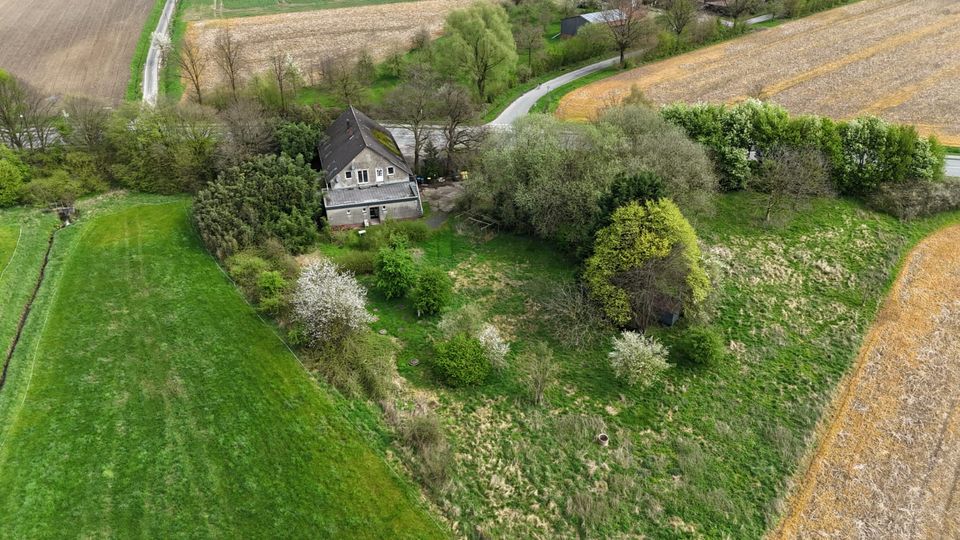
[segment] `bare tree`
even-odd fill
[[[438,88],[440,84],[438,75],[428,66],[418,65],[411,67],[406,76],[405,81],[394,90],[386,101],[389,105],[388,113],[397,120],[412,133],[414,141],[413,149],[414,159],[414,172],[419,174],[422,150],[429,135],[428,121],[438,115]]]
[[[831,184],[827,161],[821,152],[814,148],[777,148],[764,155],[760,173],[751,180],[749,187],[761,194],[758,204],[765,222],[770,223],[775,214],[784,218],[807,204],[812,198],[828,196],[833,192]]]
[[[527,56],[527,63],[529,67],[533,67],[532,59],[534,53],[542,50],[544,46],[543,31],[542,27],[529,24],[523,24],[515,31],[514,38],[516,43],[517,49]]]
[[[236,39],[228,28],[219,30],[215,40],[215,62],[228,83],[235,101],[238,100],[238,89],[242,82],[242,73],[246,66],[246,53],[244,44]]]
[[[108,124],[111,117],[110,109],[98,102],[83,98],[70,98],[65,101],[64,111],[68,129],[65,130],[65,142],[72,147],[86,152],[103,160],[106,158],[108,141],[107,136]]]
[[[445,165],[447,174],[454,172],[454,159],[458,152],[473,148],[482,137],[482,129],[467,124],[477,116],[478,108],[469,91],[455,83],[447,83],[441,87],[437,98],[438,108],[438,116],[442,121],[441,131],[444,137]]]
[[[686,28],[696,19],[697,13],[697,7],[694,0],[670,0],[664,12],[664,19],[667,25],[674,34],[679,38],[685,28]]]
[[[635,0],[610,0],[606,6],[606,10],[600,15],[603,22],[607,24],[614,38],[614,42],[619,54],[620,65],[625,67],[625,57],[626,51],[654,35],[655,31],[654,26],[646,16],[646,8],[639,2]]]
[[[363,104],[366,89],[357,76],[357,70],[345,59],[337,59],[324,62],[323,74],[327,87],[343,104],[355,106]]]
[[[203,104],[202,84],[205,78],[208,61],[206,56],[197,44],[190,40],[185,40],[177,54],[176,60],[180,69],[187,77],[192,85],[198,104]]]
[[[759,0],[726,0],[725,5],[725,9],[726,13],[735,19],[739,20],[743,16],[757,9],[761,3]]]
[[[278,92],[280,97],[281,111],[286,112],[287,108],[286,103],[287,94],[294,85],[297,78],[298,70],[290,55],[279,52],[274,52],[270,58],[271,72],[277,85]]]
[[[678,315],[690,299],[692,292],[687,282],[689,270],[682,246],[678,242],[665,257],[653,257],[639,266],[615,275],[611,279],[611,283],[624,290],[630,303],[633,316],[630,326],[640,329],[644,329],[664,316]]]
[[[45,95],[24,81],[12,76],[0,73],[0,141],[4,140],[11,146],[18,149],[45,149],[55,138],[54,107],[56,100]]]
[[[274,149],[273,131],[268,121],[267,115],[260,103],[256,101],[242,98],[225,110],[221,116],[226,128],[222,143],[220,147],[221,158],[224,166],[236,165],[245,160],[258,154],[268,153]]]

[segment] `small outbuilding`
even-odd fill
[[[626,16],[619,10],[609,10],[599,12],[587,13],[565,18],[561,22],[561,37],[574,37],[582,27],[588,24],[619,24]]]
[[[336,228],[365,227],[378,224],[388,219],[410,219],[422,217],[423,210],[419,189],[412,170],[406,161],[393,135],[382,126],[351,106],[329,127],[318,148],[318,155],[324,177],[323,202],[329,226]]]

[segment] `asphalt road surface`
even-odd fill
[[[170,31],[170,26],[176,6],[176,0],[166,0],[166,2],[157,27],[153,35],[144,68],[143,81],[143,101],[148,104],[155,105],[157,101],[159,86],[159,75],[161,59],[161,53],[158,41],[155,36],[168,36]]]
[[[956,177],[960,178],[960,155],[953,155],[947,156],[946,167],[946,176]]]

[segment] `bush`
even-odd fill
[[[674,349],[680,359],[692,364],[709,365],[718,363],[724,359],[727,353],[723,340],[720,335],[714,328],[707,326],[694,326],[685,330],[679,342],[678,346]]]
[[[238,251],[261,244],[271,238],[277,238],[290,253],[301,253],[314,244],[318,236],[315,218],[320,212],[316,173],[301,159],[264,155],[227,170],[206,188],[199,192],[194,205],[194,218],[202,238],[210,251],[222,259]]]
[[[476,337],[483,347],[488,361],[492,367],[498,370],[503,370],[506,366],[506,358],[510,350],[510,346],[502,336],[496,326],[487,322],[481,328]]]
[[[404,296],[414,284],[416,277],[416,271],[413,259],[409,249],[401,242],[389,247],[380,248],[375,262],[376,284],[379,289],[387,299],[398,298]]]
[[[482,308],[476,304],[468,304],[455,311],[444,314],[437,326],[444,338],[448,340],[459,334],[463,334],[469,336],[477,336],[482,328],[482,321],[486,318],[486,314]]]
[[[340,272],[332,262],[322,259],[308,265],[303,271],[298,281],[293,303],[294,310],[312,346],[339,346],[352,335],[365,328],[373,319],[366,309],[365,304],[366,291],[351,274]]]
[[[363,330],[356,333],[336,347],[325,347],[318,350],[307,351],[306,356],[326,381],[348,397],[380,400],[389,398],[392,394],[396,370],[394,360],[398,348],[389,337],[380,336],[369,330]]]
[[[630,331],[624,331],[619,338],[614,338],[613,349],[609,354],[610,364],[617,378],[631,386],[646,387],[653,383],[659,374],[669,368],[667,361],[668,352],[667,348],[654,338]]]
[[[257,300],[256,291],[257,279],[263,273],[271,269],[270,265],[267,261],[250,251],[245,251],[236,254],[228,258],[226,262],[227,271],[231,277],[244,292],[247,297],[255,301]]]
[[[435,492],[441,490],[449,480],[453,466],[453,455],[439,419],[435,413],[429,411],[407,416],[400,425],[400,436],[404,444],[417,454],[413,467],[416,474],[427,487]]]
[[[452,294],[452,280],[443,270],[433,267],[426,267],[421,269],[414,285],[410,292],[410,296],[418,316],[431,316],[439,314],[451,300]]]
[[[4,159],[0,159],[0,208],[9,207],[17,204],[20,200],[23,183],[23,176],[19,168],[15,166],[12,162]]]
[[[280,152],[294,158],[299,155],[308,163],[314,159],[321,132],[318,126],[301,122],[285,122],[278,125],[276,129],[275,137],[279,146]]]
[[[633,325],[643,327],[666,313],[674,313],[701,303],[710,293],[710,282],[704,269],[696,233],[677,208],[668,198],[656,202],[648,201],[644,206],[632,203],[617,210],[612,217],[611,225],[598,232],[593,256],[587,259],[584,280],[610,320],[621,326]]]
[[[480,341],[465,334],[458,334],[449,340],[436,345],[436,352],[432,365],[437,376],[448,385],[455,387],[469,386],[481,383],[488,377],[491,367],[484,348]]]
[[[938,182],[906,182],[879,186],[876,191],[869,196],[867,201],[870,206],[880,211],[886,212],[900,219],[906,220],[928,216],[960,208],[960,178],[947,178]]]
[[[552,336],[567,347],[577,349],[598,344],[600,340],[605,338],[613,329],[611,324],[605,317],[601,308],[590,296],[589,292],[582,284],[568,283],[558,286],[550,283],[548,291],[538,296],[542,298],[542,318]]]
[[[23,187],[23,198],[26,202],[38,206],[71,206],[79,196],[83,195],[83,190],[81,185],[64,171],[58,170],[47,177],[34,179]]]
[[[520,372],[519,380],[523,384],[532,403],[542,406],[545,402],[545,393],[556,384],[559,371],[559,367],[555,362],[553,352],[545,342],[537,341],[519,355],[517,362]]]
[[[376,254],[364,251],[349,251],[340,255],[336,258],[336,262],[342,269],[358,275],[364,275],[373,274],[375,270]]]

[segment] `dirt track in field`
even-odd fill
[[[155,0],[0,0],[0,68],[8,71],[52,94],[82,95],[112,101],[120,101],[124,96],[130,72],[130,63],[143,27]]]
[[[937,133],[945,143],[960,145],[960,3],[956,0],[864,0],[854,4],[750,34],[745,37],[635,69],[577,90],[562,99],[557,113],[562,117],[576,119],[591,118],[598,110],[627,96],[635,85],[657,104],[704,101],[733,103],[754,96],[777,102],[794,112],[823,114],[837,118],[848,118],[870,113],[892,121],[917,125],[922,133]]]
[[[853,371],[837,399],[833,420],[823,431],[819,445],[781,523],[769,537],[779,539],[810,538],[960,538],[960,380],[960,230],[960,226],[954,226],[930,236],[911,252],[875,323],[867,337]]]
[[[435,36],[441,31],[445,17],[452,10],[469,6],[477,0],[423,0],[425,1],[320,10],[315,11],[201,21],[190,24],[187,38],[197,43],[205,54],[212,56],[216,37],[221,28],[228,28],[239,41],[245,44],[248,53],[246,75],[267,71],[270,66],[270,57],[278,52],[289,54],[311,84],[317,83],[312,79],[325,60],[356,59],[364,49],[377,60],[381,60],[393,53],[407,51],[414,36],[424,27]],[[212,67],[207,78],[207,86],[223,84],[222,74]]]

